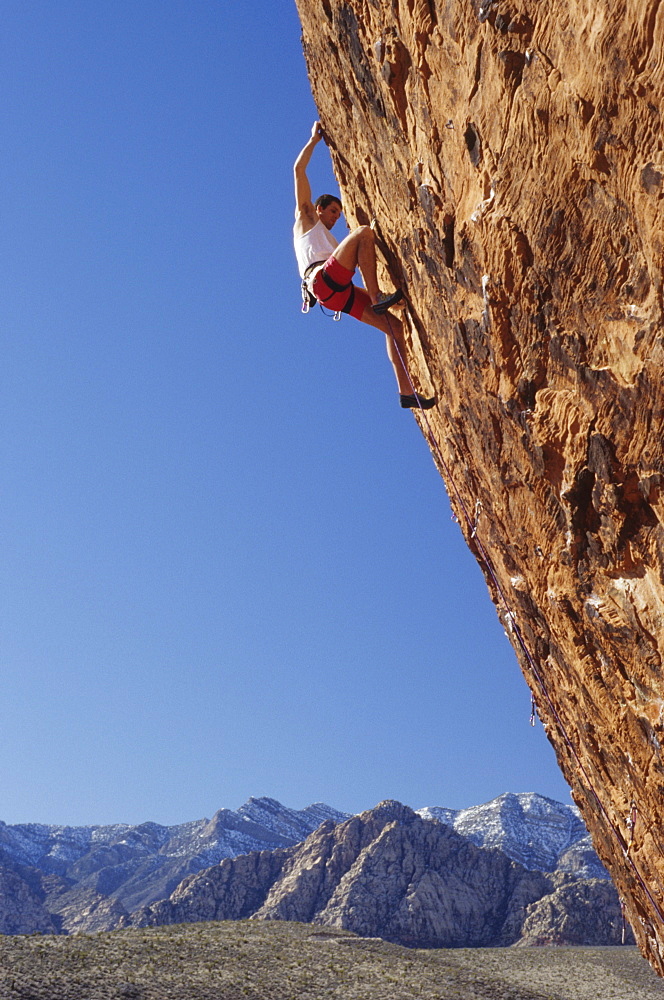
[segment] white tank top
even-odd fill
[[[324,261],[328,259],[339,244],[337,240],[323,224],[319,219],[312,228],[302,236],[294,237],[294,245],[300,276],[303,277],[308,266],[317,261]]]

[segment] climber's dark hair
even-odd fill
[[[323,194],[317,198],[314,204],[315,208],[321,207],[323,209],[327,208],[332,202],[336,202],[342,210],[342,205],[339,197],[329,194]]]

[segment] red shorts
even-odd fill
[[[371,304],[371,300],[366,290],[352,284],[354,272],[341,265],[332,255],[326,262],[324,266],[316,275],[311,287],[312,292],[322,305],[334,312],[344,312],[360,320],[366,306]]]

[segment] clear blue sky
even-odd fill
[[[535,791],[567,801],[568,792],[542,730],[529,727],[529,693],[476,566],[451,518],[445,491],[412,416],[400,409],[381,336],[347,318],[337,325],[319,312],[302,317],[292,244],[292,164],[316,117],[305,70],[294,3],[208,0],[4,0],[0,66],[0,157],[2,296],[0,570],[0,818],[7,822],[179,822],[240,805],[249,795],[270,795],[297,809],[317,800],[354,812],[391,796],[411,805],[469,806],[508,791]],[[315,191],[335,188],[325,147],[318,146],[310,174]]]

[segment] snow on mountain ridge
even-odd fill
[[[300,810],[290,809],[271,797],[251,798],[237,810],[221,809],[211,817],[167,827],[154,823],[76,827],[36,824],[10,826],[0,821],[0,860],[39,867],[43,871],[61,874],[83,864],[88,873],[114,867],[118,872],[129,867],[187,864],[193,870],[219,863],[224,858],[301,842],[326,819],[341,823],[348,815],[319,802]],[[530,870],[570,872],[582,877],[608,877],[595,854],[576,806],[560,803],[535,793],[506,793],[487,803],[459,810],[431,806],[416,811],[424,819],[436,819],[448,825],[480,847],[498,848]]]
[[[224,809],[218,811],[212,820],[205,818],[171,826],[164,826],[150,821],[139,824],[115,824],[103,826],[70,826],[33,823],[9,825],[0,820],[0,856],[19,864],[35,866],[45,871],[60,873],[92,851],[108,847],[126,847],[139,854],[158,854],[166,858],[187,858],[193,855],[214,863],[237,854],[295,843],[304,839],[327,818],[339,822],[349,816],[322,803],[315,803],[300,811],[291,809],[270,798],[251,798],[236,811]]]
[[[301,811],[293,810],[284,806],[276,800],[266,797],[256,798],[252,797],[236,812],[244,818],[260,825],[285,838],[299,840],[303,839],[325,820],[330,819],[339,822],[348,818],[348,814],[342,813],[323,803],[317,803]]]
[[[87,852],[94,843],[104,844],[114,842],[120,836],[132,828],[128,825],[118,824],[103,827],[97,826],[72,827],[68,826],[40,824],[26,824],[8,825],[0,820],[0,851],[6,852],[13,860],[23,864],[43,866],[43,862],[48,858],[62,862],[72,862]]]
[[[530,870],[551,871],[559,870],[572,871],[584,877],[609,878],[607,873],[592,849],[590,839],[576,807],[557,802],[536,793],[506,793],[487,803],[461,810],[451,810],[438,807],[428,807],[417,811],[423,818],[436,819],[449,825],[480,847],[499,848],[511,858]]]

